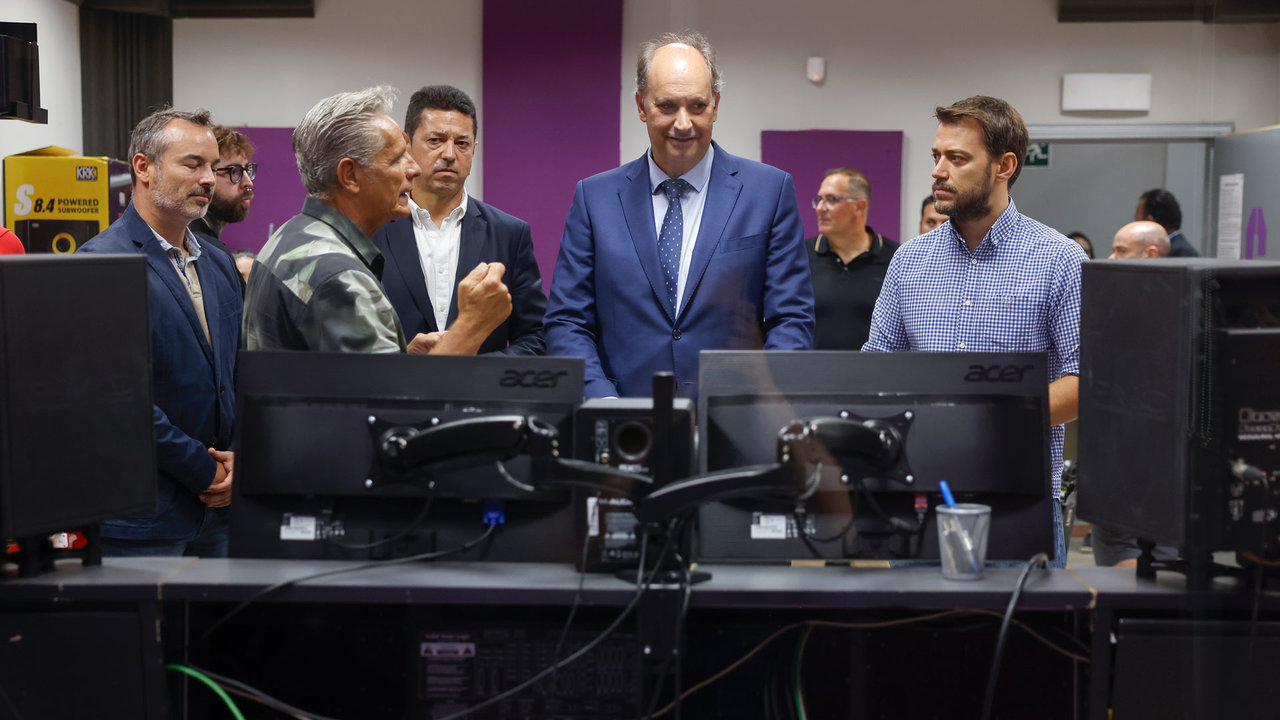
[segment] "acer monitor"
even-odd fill
[[[236,483],[229,552],[234,557],[337,559],[388,559],[457,548],[483,534],[486,516],[502,518],[492,538],[457,559],[570,562],[582,545],[575,537],[568,489],[535,490],[539,480],[532,458],[489,441],[520,439],[518,434],[492,432],[499,418],[515,418],[525,431],[536,426],[554,441],[571,439],[573,410],[583,395],[583,360],[575,358],[454,357],[241,351],[239,361]],[[437,429],[424,448],[442,461],[402,468],[394,467],[380,454],[410,433]],[[398,445],[421,457],[424,443]]]
[[[1044,353],[907,353],[732,351],[704,351],[700,358],[698,413],[701,473],[722,471],[776,461],[778,430],[795,421],[834,418],[891,423],[901,435],[902,464],[889,471],[870,470],[834,447],[809,466],[817,490],[799,502],[778,497],[743,497],[703,503],[698,510],[698,556],[705,561],[874,560],[933,560],[939,558],[934,509],[941,501],[938,482],[946,480],[960,502],[976,502],[993,506],[988,559],[1024,561],[1039,552],[1053,553],[1053,535],[1050,477],[1047,359]]]

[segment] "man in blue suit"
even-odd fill
[[[381,228],[372,239],[385,258],[381,281],[408,337],[424,333],[430,350],[459,316],[459,298],[455,288],[479,263],[500,263],[506,272],[502,279],[511,293],[511,314],[485,339],[477,352],[516,355],[542,355],[545,351],[542,324],[546,302],[528,223],[469,196],[464,186],[472,165],[478,131],[475,105],[463,91],[451,86],[429,86],[413,94],[406,113],[405,130],[410,139],[410,152],[422,172],[414,178],[410,199],[411,216],[396,219]]]
[[[562,239],[545,324],[549,354],[586,358],[586,396],[650,396],[654,371],[673,371],[680,396],[696,397],[698,354],[701,349],[810,349],[814,330],[813,298],[802,227],[791,177],[780,170],[728,154],[711,140],[722,84],[710,43],[699,33],[668,33],[644,44],[638,61],[636,103],[650,138],[650,151],[634,162],[579,182]]]
[[[193,555],[224,558],[227,553],[227,508],[231,500],[233,454],[228,450],[232,437],[235,397],[233,382],[241,331],[242,299],[238,275],[229,255],[201,246],[187,225],[204,215],[212,197],[219,154],[208,112],[188,113],[163,108],[141,121],[131,134],[130,153],[134,186],[132,203],[115,223],[85,244],[80,252],[141,254],[147,258],[154,401],[153,414],[157,450],[158,496],[157,511],[105,522],[102,527],[103,555]]]

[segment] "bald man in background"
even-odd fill
[[[1108,259],[1148,259],[1169,257],[1170,252],[1170,242],[1167,232],[1160,224],[1150,221],[1135,221],[1124,226],[1114,235],[1112,251]]]

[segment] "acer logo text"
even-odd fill
[[[542,371],[526,370],[528,371],[506,370],[499,383],[501,387],[546,388],[553,388],[557,386],[561,377],[567,375],[567,371],[552,371],[546,370]]]
[[[966,382],[1021,382],[1026,371],[1033,369],[1033,365],[1028,364],[1023,366],[1013,365],[993,365],[989,366],[977,365],[971,365],[968,372],[964,378]]]

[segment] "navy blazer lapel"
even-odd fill
[[[707,196],[681,302],[681,317],[687,312],[691,300],[724,234],[726,227],[742,191],[742,183],[736,176],[738,171],[733,157],[713,143],[714,153],[711,172],[706,188]]]
[[[463,220],[460,235],[459,254],[447,322],[452,325],[458,314],[457,286],[481,260],[489,234],[489,222],[481,211],[479,202],[469,196],[468,208]]]
[[[670,307],[665,300],[666,296],[665,283],[658,255],[657,240],[657,230],[654,223],[651,186],[648,171],[647,150],[645,155],[631,165],[627,173],[628,182],[619,188],[619,197],[630,236],[634,244],[642,268],[650,284],[652,292],[670,321],[674,323],[674,308]]]
[[[138,236],[149,237],[142,245],[142,250],[146,254],[149,265],[170,292],[176,305],[185,317],[208,361],[213,365],[214,359],[211,346],[205,337],[203,328],[197,316],[190,296],[172,260],[161,247],[149,226],[138,216],[137,221],[143,226]],[[204,292],[204,277],[201,276],[202,292]],[[210,314],[206,306],[206,318]],[[214,331],[210,324],[210,333]]]
[[[387,228],[387,244],[386,253],[393,257],[396,270],[401,276],[415,306],[426,322],[429,331],[440,330],[437,326],[431,300],[428,293],[418,250],[413,222],[413,217],[393,221]]]

